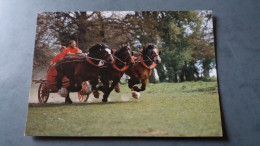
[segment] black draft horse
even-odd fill
[[[155,44],[147,44],[147,45],[143,47],[142,53],[138,60],[130,67],[125,71],[126,75],[130,76],[130,79],[128,81],[128,86],[131,90],[132,92],[132,96],[137,99],[140,95],[139,91],[144,91],[146,88],[146,86],[148,79],[150,76],[152,72],[152,70],[156,65],[157,64],[161,63],[160,52]],[[141,80],[141,87],[135,86],[133,86],[140,83]]]
[[[97,91],[96,85],[98,84],[98,78],[100,70],[100,66],[104,64],[105,63],[111,64],[113,62],[113,58],[110,50],[107,45],[103,44],[96,44],[90,48],[88,54],[83,57],[79,58],[75,58],[67,57],[64,58],[56,64],[56,68],[58,73],[56,80],[57,80],[57,85],[56,85],[58,89],[61,89],[62,85],[62,78],[65,76],[69,78],[69,85],[67,88],[67,94],[65,94],[65,103],[72,103],[72,102],[69,96],[69,92],[77,92],[81,90],[82,86],[82,82],[90,80],[90,82],[92,86],[92,91]]]
[[[111,92],[115,87],[117,84],[119,87],[119,83],[121,78],[125,72],[125,70],[131,65],[129,64],[133,64],[134,62],[132,58],[132,53],[130,47],[126,45],[121,45],[119,49],[117,49],[113,55],[114,59],[113,64],[112,64],[105,68],[102,68],[100,72],[101,80],[101,81],[103,84],[103,86],[99,86],[98,89],[102,91],[104,93],[103,97],[102,102],[106,102],[108,101],[107,99]],[[109,86],[109,81],[113,80],[111,81],[113,81],[110,87]],[[116,90],[116,92],[120,92],[118,91]]]

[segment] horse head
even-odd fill
[[[121,62],[127,65],[133,64],[134,62],[132,58],[132,52],[129,46],[127,45],[121,45],[119,49],[118,48],[114,54],[120,62]]]
[[[114,59],[113,58],[112,53],[108,46],[105,44],[97,44],[93,46],[89,49],[89,56],[91,56],[93,58],[101,59],[106,61],[108,63],[112,63]]]
[[[143,49],[142,54],[145,59],[146,58],[151,61],[155,62],[157,64],[161,63],[160,52],[157,46],[153,44],[147,44],[144,48],[143,46]]]

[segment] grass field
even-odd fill
[[[141,92],[141,97],[137,100],[131,97],[130,91],[126,85],[121,85],[121,92],[119,93],[112,92],[109,98],[109,103],[102,103],[101,99],[96,99],[90,103],[74,103],[70,105],[50,103],[44,104],[29,104],[27,122],[25,135],[32,136],[167,136],[183,137],[206,136],[222,136],[222,131],[220,113],[219,100],[217,86],[217,82],[203,82],[168,83],[152,84],[148,84],[147,89],[143,92]]]

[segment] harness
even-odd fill
[[[113,63],[112,67],[118,71],[121,72],[125,71],[129,66],[126,65],[126,62],[124,62],[118,58],[119,57],[114,56],[115,58],[113,62]],[[124,64],[124,67],[122,68],[121,69],[116,66],[116,60],[118,60]]]
[[[142,56],[140,56],[139,61],[135,61],[137,62],[141,62],[141,64],[145,67],[149,69],[151,69],[155,68],[157,64],[154,62],[149,66],[146,64],[145,63],[145,59],[144,61]]]

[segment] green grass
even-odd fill
[[[216,82],[185,82],[183,83],[171,83],[149,84],[145,92],[141,92],[141,97],[137,100],[131,97],[130,91],[125,84],[121,86],[121,92],[119,93],[112,92],[109,98],[111,101],[107,103],[101,103],[101,98],[96,100],[92,103],[73,103],[72,105],[56,104],[29,104],[28,116],[25,135],[34,136],[178,136],[222,136],[222,132],[220,114],[219,101]]]

